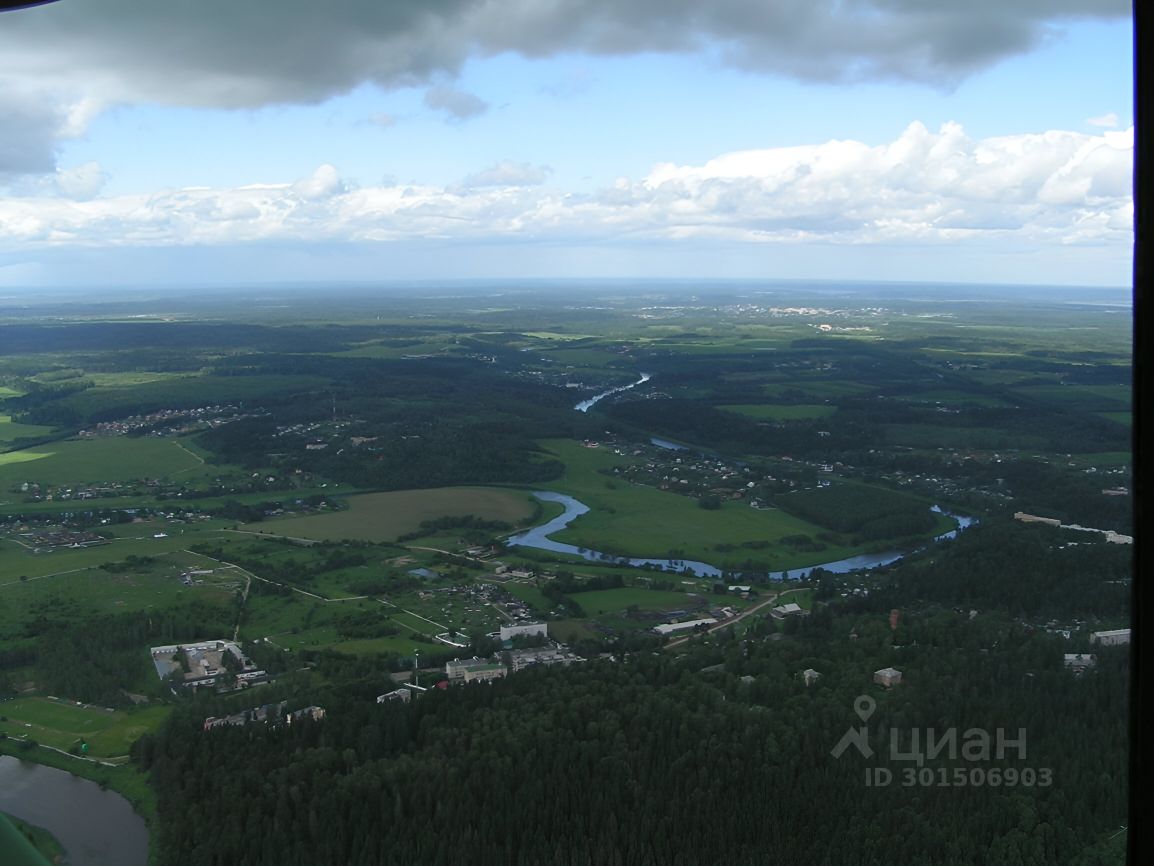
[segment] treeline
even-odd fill
[[[327,572],[364,565],[369,561],[364,553],[356,549],[347,549],[337,546],[325,546],[322,553],[303,560],[293,557],[271,557],[259,548],[226,549],[222,546],[199,542],[190,547],[191,551],[219,560],[230,562],[267,580],[283,583],[298,584],[308,584],[317,576]]]
[[[439,531],[454,530],[463,530],[467,534],[474,537],[479,537],[489,534],[507,532],[513,529],[513,525],[505,521],[493,520],[486,520],[475,515],[461,515],[457,516],[444,516],[420,522],[420,529],[400,536],[396,539],[396,543],[404,543]]]
[[[149,646],[231,633],[228,610],[201,602],[192,602],[175,607],[91,618],[51,628],[43,632],[36,641],[35,677],[41,691],[68,699],[114,707],[126,706],[132,703],[123,690],[127,688],[149,689],[159,683],[148,653]]]
[[[333,625],[340,636],[345,639],[378,638],[397,634],[399,630],[397,626],[391,624],[383,611],[368,610],[366,611],[355,611],[343,614],[333,619]]]
[[[1091,617],[1126,622],[1130,611],[1133,547],[1105,542],[1100,536],[1041,525],[993,519],[964,531],[951,541],[938,543],[893,571],[893,582],[874,592],[877,604],[883,607],[917,599],[954,607],[983,610],[996,609],[1042,622],[1054,617],[1064,622]]]
[[[855,533],[868,540],[914,536],[928,532],[934,528],[936,521],[927,504],[910,496],[880,488],[861,485],[838,484],[833,486],[799,491],[774,497],[774,504],[799,518],[836,532],[848,534]]]

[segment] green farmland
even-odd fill
[[[0,494],[27,481],[34,481],[42,485],[77,485],[151,478],[188,478],[195,473],[208,474],[203,460],[174,439],[114,437],[97,439],[61,441],[29,450],[0,454]]]
[[[498,521],[514,524],[533,516],[535,509],[530,496],[525,492],[495,488],[469,487],[454,487],[364,494],[347,497],[348,510],[333,514],[317,515],[249,525],[247,529],[295,537],[322,540],[357,539],[378,542],[395,541],[399,536],[421,530],[421,522],[443,517],[464,517],[472,515],[486,521]]]

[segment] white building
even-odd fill
[[[548,637],[548,628],[547,623],[532,623],[528,624],[504,626],[500,627],[500,638],[502,641],[511,640],[514,636],[521,635],[540,635],[544,637]]]
[[[411,690],[404,688],[400,688],[396,690],[377,696],[376,703],[381,704],[393,701],[399,701],[403,703],[407,703],[411,700],[412,694]]]
[[[1091,633],[1091,643],[1103,645],[1121,645],[1130,643],[1130,628],[1110,630]]]
[[[472,667],[464,671],[463,678],[465,683],[484,681],[488,681],[506,676],[508,672],[504,665],[496,664],[486,664],[481,666]]]
[[[882,685],[887,688],[889,688],[901,682],[902,676],[901,672],[891,667],[888,667],[875,671],[873,679],[874,683]]]
[[[781,616],[798,615],[804,613],[803,609],[796,603],[791,602],[773,608],[774,612]]]
[[[1091,654],[1079,654],[1064,654],[1064,663],[1065,667],[1077,675],[1096,666],[1096,657]]]
[[[811,685],[821,677],[821,673],[811,668],[805,670],[800,674],[806,687]]]
[[[661,635],[667,635],[675,632],[693,629],[700,625],[710,625],[719,622],[714,618],[703,618],[700,619],[682,622],[662,624],[654,627],[654,631]]]

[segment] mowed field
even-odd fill
[[[174,439],[114,437],[88,440],[67,440],[27,450],[0,454],[0,500],[15,486],[27,481],[51,485],[87,484],[148,478],[185,477],[198,470],[207,472],[202,459],[187,450]]]
[[[604,449],[589,449],[572,440],[542,440],[541,445],[567,465],[564,477],[540,486],[572,495],[590,507],[591,511],[577,518],[568,528],[551,536],[554,540],[617,555],[663,558],[677,550],[676,558],[698,560],[724,567],[737,567],[748,558],[773,564],[773,570],[794,568],[839,559],[861,551],[853,548],[831,545],[818,553],[799,553],[779,543],[783,537],[802,534],[816,536],[825,530],[778,510],[754,510],[742,501],[728,501],[718,510],[702,510],[692,498],[609,478],[597,470],[626,464],[627,460]],[[740,545],[745,542],[768,542],[768,548],[721,553],[714,548],[718,544]]]
[[[82,738],[89,744],[88,756],[98,758],[122,757],[127,755],[131,743],[145,733],[155,730],[171,710],[166,707],[150,707],[126,711],[79,705],[45,697],[29,697],[0,703],[0,729],[11,738],[25,738],[66,751]]]
[[[347,497],[348,510],[333,514],[317,515],[247,525],[246,529],[279,535],[320,540],[364,540],[378,542],[394,541],[400,536],[420,529],[421,522],[446,516],[461,517],[472,515],[487,521],[501,521],[514,524],[533,515],[535,509],[529,494],[523,491],[478,487],[452,487],[364,494]]]

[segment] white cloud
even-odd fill
[[[1119,124],[1119,118],[1117,114],[1112,111],[1103,115],[1086,119],[1088,125],[1104,128],[1116,128]]]
[[[1133,218],[1129,186],[1134,131],[1107,131],[1097,135],[1059,131],[973,140],[955,123],[934,132],[915,122],[893,141],[876,147],[853,141],[727,153],[700,165],[657,165],[645,178],[623,179],[591,196],[527,182],[544,180],[544,169],[503,162],[451,187],[388,184],[361,188],[343,181],[333,166],[321,165],[310,177],[291,183],[219,189],[198,188],[73,202],[44,195],[0,200],[0,252],[87,247],[241,245],[254,242],[403,243],[434,239],[475,243],[537,243],[617,244],[713,241],[759,245],[992,243],[1006,248],[1105,243],[1127,251]]]
[[[324,164],[317,168],[309,178],[299,180],[293,184],[291,188],[300,198],[310,201],[322,200],[338,195],[347,191],[346,185],[341,179],[336,169],[332,165]]]

